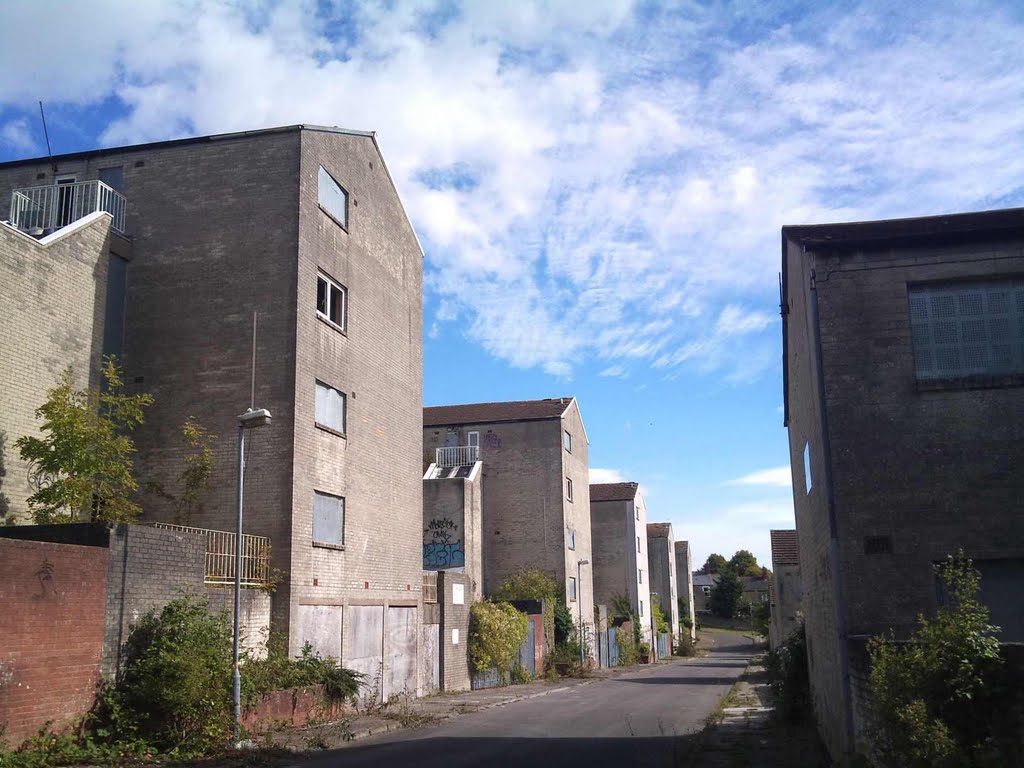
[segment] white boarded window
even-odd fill
[[[345,502],[344,498],[314,490],[314,501],[312,535],[313,544],[340,547],[344,545],[344,512]]]
[[[811,465],[809,447],[809,442],[805,442],[804,452],[803,453],[805,477],[806,494],[809,494],[813,486],[811,470]]]
[[[347,289],[339,283],[323,273],[317,272],[317,314],[342,330],[346,330],[347,310]]]
[[[575,577],[569,577],[568,581],[569,589],[569,601],[577,601],[577,581]]]
[[[575,530],[572,528],[567,528],[567,545],[569,550],[575,550]]]
[[[322,209],[342,226],[347,229],[348,225],[347,215],[348,211],[348,193],[323,166],[319,166],[318,176],[318,203]]]
[[[564,447],[566,451],[571,453],[572,449],[572,442],[571,435],[568,431],[564,431]]]
[[[996,280],[937,285],[911,286],[908,290],[916,378],[920,380],[959,378],[975,376],[1000,376],[1024,373],[1024,279],[1002,279]]]
[[[317,381],[316,386],[315,419],[316,424],[331,429],[343,435],[346,431],[346,395],[324,383]]]
[[[571,478],[566,478],[566,494],[569,501],[573,501],[573,484]]]

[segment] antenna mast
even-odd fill
[[[53,159],[52,152],[48,135],[48,131],[45,119],[45,115],[42,101],[39,101],[39,104],[41,116],[47,148],[49,158],[54,172],[57,172],[57,166]]]

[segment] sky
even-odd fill
[[[424,387],[426,404],[577,396],[588,432],[592,481],[639,481],[653,521],[672,521],[676,538],[689,540],[697,567],[709,554],[746,548],[770,565],[768,529],[794,527],[786,432],[783,426],[778,282],[781,225],[889,218],[1024,205],[1024,4],[1017,2],[635,2],[620,0],[346,2],[325,0],[247,3],[188,0],[6,0],[0,34],[0,161],[46,154],[37,103],[43,100],[54,153],[296,123],[374,130],[425,250]]]

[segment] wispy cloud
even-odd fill
[[[733,485],[770,486],[784,488],[791,488],[791,468],[787,465],[778,467],[756,471],[730,481],[726,484]]]
[[[624,378],[628,376],[628,372],[626,368],[620,365],[612,365],[601,371],[599,375],[603,377]]]
[[[30,152],[35,150],[36,144],[30,133],[28,119],[20,118],[8,121],[0,127],[0,142],[19,152]]]
[[[589,479],[591,484],[628,482],[622,472],[616,469],[606,468],[592,468],[589,469]]]
[[[1022,201],[1024,110],[1006,107],[1024,102],[1024,18],[1015,6],[973,1],[967,13],[961,3],[829,5],[786,9],[718,4],[634,4],[626,0],[525,0],[515,3],[318,3],[300,0],[244,5],[228,2],[98,0],[48,15],[46,32],[61,43],[40,58],[33,29],[44,1],[10,3],[0,35],[0,105],[27,115],[39,97],[67,110],[115,102],[119,108],[100,139],[109,144],[301,122],[375,129],[427,252],[425,289],[441,311],[426,320],[432,334],[454,329],[501,361],[566,378],[585,365],[597,372],[652,365],[669,377],[691,370],[744,383],[776,366],[778,229],[783,224],[915,215]]]

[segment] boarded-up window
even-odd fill
[[[316,384],[315,420],[318,425],[324,426],[343,434],[346,430],[345,420],[346,414],[346,398],[345,394],[319,381]]]
[[[326,169],[320,166],[318,173],[318,202],[321,208],[344,227],[348,227],[347,215],[348,211],[348,193],[331,175]]]
[[[314,544],[330,546],[342,546],[344,542],[344,498],[316,491],[314,493],[313,530],[312,539]]]
[[[911,286],[908,291],[916,377],[920,380],[958,378],[974,376],[998,376],[1024,373],[1024,279],[1004,279],[990,281],[920,286]]]
[[[569,577],[568,582],[569,601],[577,601],[577,581],[575,577]]]

